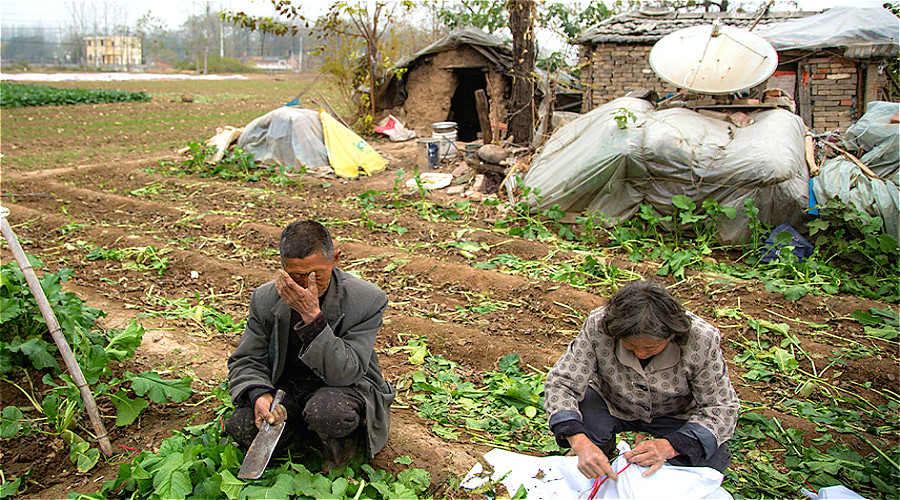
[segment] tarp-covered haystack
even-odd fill
[[[752,114],[755,124],[742,127],[686,109],[655,110],[654,105],[643,99],[625,97],[614,100],[567,124],[555,132],[524,178],[524,185],[540,190],[539,197],[533,200],[541,209],[558,203],[567,212],[598,211],[612,219],[628,219],[638,211],[641,204],[649,204],[660,214],[670,214],[672,197],[684,194],[698,203],[710,197],[722,205],[737,208],[738,215],[734,220],[720,219],[719,236],[726,244],[747,241],[750,235],[743,200],[753,199],[760,211],[758,218],[772,226],[786,222],[797,227],[805,220],[809,197],[809,173],[805,157],[805,128],[799,116],[779,108]]]
[[[288,106],[283,106],[254,120],[247,125],[238,140],[237,147],[251,153],[257,161],[273,163],[295,169],[302,167],[308,171],[321,173],[333,169],[334,173],[342,177],[355,178],[361,171],[370,175],[385,168],[386,162],[366,141],[323,111],[315,111]]]

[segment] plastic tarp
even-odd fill
[[[488,59],[499,67],[511,67],[512,63],[511,49],[495,36],[474,27],[468,27],[455,30],[446,36],[438,40],[417,52],[398,61],[394,68],[407,67],[412,63],[422,57],[447,50],[455,49],[461,45],[468,44],[477,50]]]
[[[836,198],[855,207],[859,210],[882,219],[884,231],[900,242],[900,160],[900,126],[890,123],[891,119],[900,109],[900,103],[874,102],[869,105],[868,111],[857,122],[850,126],[844,136],[846,145],[849,149],[863,151],[861,161],[872,169],[880,178],[875,180],[864,174],[857,165],[842,156],[829,159],[821,165],[819,175],[813,178],[812,189],[817,202],[823,204],[829,199]]]
[[[757,28],[754,32],[768,41],[779,51],[796,49],[813,50],[838,47],[851,49],[880,47],[879,53],[888,54],[892,52],[895,57],[900,46],[900,23],[895,15],[883,8],[834,7],[816,15],[775,24],[764,25]]]
[[[813,189],[817,203],[824,204],[828,199],[835,198],[854,206],[859,210],[882,219],[884,232],[894,237],[896,241],[900,242],[900,197],[895,175],[895,180],[873,179],[863,174],[857,165],[841,157],[835,157],[821,164],[819,175],[814,178]]]
[[[809,176],[805,158],[805,128],[799,116],[781,109],[767,110],[753,114],[754,124],[743,128],[684,109],[655,110],[652,104],[642,99],[624,97],[610,101],[560,128],[552,136],[523,179],[524,185],[541,191],[529,201],[542,209],[557,203],[566,212],[600,211],[608,218],[626,220],[638,211],[642,204],[649,204],[660,214],[671,214],[671,199],[678,194],[688,196],[699,206],[707,197],[738,210],[736,219],[720,219],[718,237],[725,243],[738,243],[749,240],[750,231],[744,209],[744,200],[753,199],[759,211],[759,219],[772,227],[785,222],[799,228],[808,217]],[[627,125],[620,129],[619,121]]]
[[[900,111],[900,103],[875,101],[868,104],[867,111],[857,122],[850,126],[844,135],[846,149],[862,151],[859,159],[883,179],[892,179],[894,183],[898,184],[898,170],[900,170],[900,126],[896,123],[891,123],[891,119]]]
[[[289,106],[282,106],[252,121],[246,126],[237,143],[237,147],[253,154],[256,160],[263,163],[273,163],[291,168],[303,167],[322,175],[332,172],[342,177],[355,178],[362,171],[369,175],[385,168],[386,162],[365,140],[323,111],[315,111]]]
[[[360,170],[369,175],[384,169],[387,163],[367,142],[354,132],[346,127],[324,111],[319,111],[319,116],[324,132],[324,141],[330,163],[336,174],[343,177],[354,178],[359,175]]]
[[[505,486],[509,495],[515,495],[520,486],[525,488],[528,499],[576,499],[589,497],[594,480],[586,477],[577,469],[578,458],[574,456],[533,457],[495,448],[484,455],[484,459],[493,469],[490,474],[485,473],[481,464],[476,464],[461,483],[464,488],[473,489],[483,485],[489,481],[498,481]],[[642,473],[650,468],[633,464],[629,466],[622,455],[631,448],[621,441],[618,445],[620,455],[610,465],[617,471],[621,471],[617,481],[607,480],[602,482],[593,499],[732,499],[731,495],[721,486],[723,475],[714,469],[703,467],[679,467],[666,464],[652,475],[643,478]]]
[[[308,168],[329,167],[329,163],[325,145],[323,128],[317,112],[311,110],[282,106],[250,122],[245,128],[238,140],[237,147],[253,154],[256,160],[263,163],[269,162],[293,168],[304,166]]]

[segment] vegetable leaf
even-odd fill
[[[121,426],[131,425],[137,418],[150,404],[147,400],[142,398],[130,399],[125,390],[120,390],[110,396],[110,397],[117,408],[116,425]]]
[[[163,404],[170,401],[175,402],[182,402],[191,396],[190,381],[186,379],[180,379],[170,380],[162,379],[159,374],[153,371],[146,371],[134,376],[131,372],[125,372],[125,377],[132,382],[132,387],[138,396],[143,396],[149,394],[150,399],[157,403]]]
[[[235,500],[239,498],[240,494],[246,483],[236,478],[232,473],[227,470],[223,470],[220,475],[222,479],[220,487],[222,492],[231,500]]]

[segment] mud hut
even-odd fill
[[[416,53],[398,62],[394,76],[380,88],[376,102],[378,115],[394,114],[410,128],[425,129],[435,122],[452,121],[457,123],[458,140],[465,142],[474,141],[481,130],[475,102],[475,91],[485,90],[490,105],[491,123],[502,123],[506,121],[508,98],[512,81],[507,74],[512,64],[511,50],[497,38],[476,28],[465,28],[453,32]]]
[[[896,100],[900,93],[900,87],[883,68],[886,58],[898,56],[897,18],[884,9],[865,9],[843,7],[821,12],[774,12],[765,14],[728,12],[681,13],[672,11],[654,12],[631,12],[607,19],[585,32],[576,42],[582,46],[582,83],[584,94],[582,111],[586,112],[634,90],[655,90],[660,97],[677,92],[676,87],[660,79],[651,69],[648,56],[653,45],[664,36],[679,29],[718,22],[752,31],[772,43],[779,55],[779,64],[775,74],[757,90],[780,89],[795,102],[795,110],[809,127],[822,131],[848,127],[865,112],[867,103],[880,100]]]

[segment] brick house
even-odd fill
[[[817,16],[826,16],[815,12],[772,12],[760,17],[754,13],[721,12],[683,13],[669,12],[631,12],[607,19],[585,32],[576,42],[581,45],[582,83],[584,90],[583,112],[588,111],[606,102],[635,90],[655,90],[660,97],[677,92],[676,87],[660,79],[649,66],[649,54],[654,44],[665,35],[687,27],[712,24],[717,19],[723,24],[745,29],[755,26],[753,31],[771,42],[778,52],[779,64],[774,75],[757,89],[781,88],[796,104],[796,111],[810,128],[820,131],[846,128],[864,113],[866,103],[878,100],[896,100],[900,89],[887,72],[883,71],[885,58],[898,56],[897,36],[892,35],[865,45],[843,45],[834,37],[809,46],[814,48],[794,48],[787,44],[779,44],[767,35],[778,27],[788,27],[804,21],[816,24]],[[890,17],[878,19],[887,24],[890,33]],[[842,14],[831,8],[830,17]],[[860,22],[865,22],[865,15],[859,15]]]
[[[121,69],[127,69],[141,65],[142,57],[141,38],[134,36],[117,36],[92,36],[84,37],[84,50],[87,64],[98,68],[105,67],[111,67]]]

